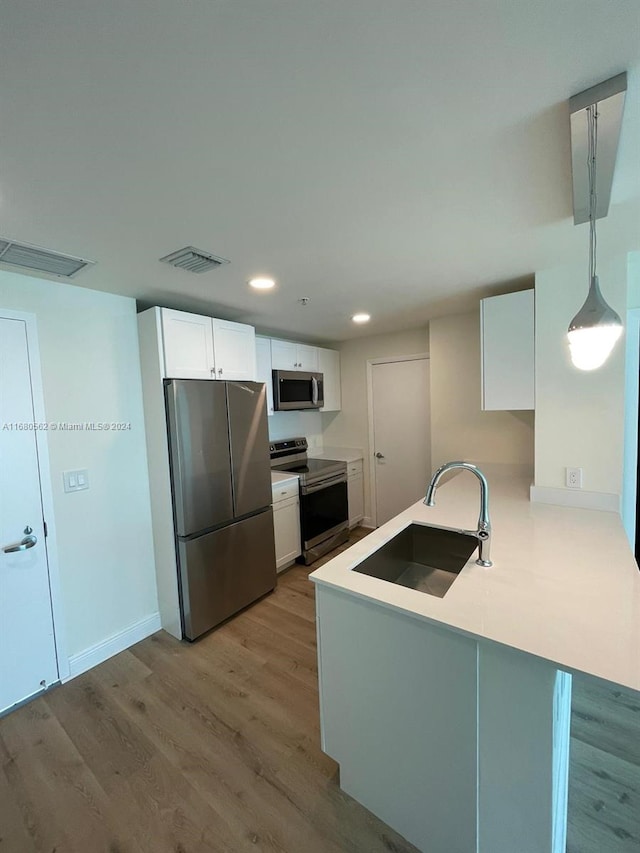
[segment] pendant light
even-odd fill
[[[605,301],[600,290],[596,267],[597,238],[596,233],[596,174],[598,123],[598,103],[586,107],[588,143],[587,165],[589,192],[589,291],[585,302],[570,324],[568,330],[568,335],[571,357],[574,366],[585,371],[597,369],[606,361],[623,330],[622,322],[619,316]]]

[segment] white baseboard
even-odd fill
[[[69,657],[69,676],[62,679],[63,683],[85,672],[161,629],[160,614],[156,612],[80,653]]]
[[[575,489],[544,487],[534,485],[530,486],[530,501],[561,506],[590,509],[620,513],[620,496],[616,494],[594,492]]]

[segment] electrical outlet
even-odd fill
[[[582,488],[583,480],[583,468],[578,468],[566,467],[566,487],[579,489]]]

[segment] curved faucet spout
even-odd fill
[[[453,461],[441,465],[434,474],[429,484],[424,502],[428,506],[435,506],[434,498],[436,489],[443,474],[450,470],[459,469],[471,471],[478,479],[480,483],[480,508],[477,531],[475,532],[479,545],[479,555],[476,563],[485,567],[489,567],[493,564],[490,559],[490,545],[491,527],[489,515],[489,487],[486,478],[480,469],[472,463],[461,461]]]

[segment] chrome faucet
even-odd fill
[[[476,465],[462,461],[453,461],[441,465],[434,474],[428,487],[424,502],[428,506],[435,506],[434,494],[442,475],[449,470],[458,469],[468,470],[475,474],[480,482],[480,511],[478,522],[477,531],[468,531],[478,538],[479,548],[479,554],[476,564],[485,567],[493,566],[490,557],[490,545],[491,527],[488,508],[489,492],[488,483],[484,475]]]

